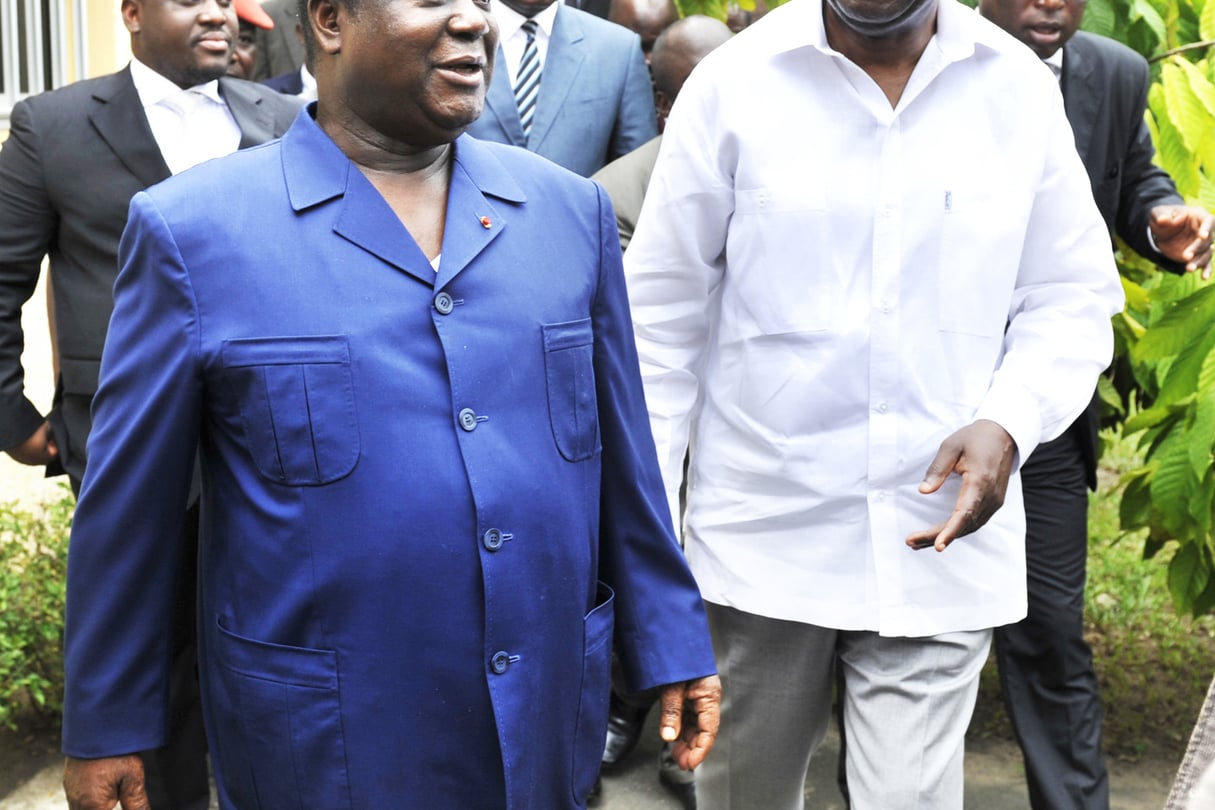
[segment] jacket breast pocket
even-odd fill
[[[563,458],[574,463],[589,458],[600,450],[593,357],[594,348],[591,322],[590,318],[563,323],[542,325],[547,393],[551,427],[556,445]]]
[[[348,344],[345,336],[306,336],[230,340],[223,343],[222,355],[225,383],[238,405],[249,451],[261,476],[273,482],[295,486],[324,485],[345,477],[354,469],[360,454],[360,441]]]

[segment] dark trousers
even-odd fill
[[[170,675],[168,744],[161,748],[140,752],[145,770],[145,783],[151,810],[208,810],[210,794],[210,784],[206,758],[207,752],[197,671],[197,608],[197,555],[199,531],[199,507],[196,500],[187,511],[183,532],[183,566],[179,573],[178,596],[174,603],[172,620],[173,658]],[[80,481],[71,475],[70,479],[74,494],[79,494]]]
[[[1088,810],[1109,810],[1108,774],[1101,746],[1101,707],[1091,650],[1082,635],[1088,537],[1086,471],[1075,426],[1058,439],[1037,448],[1021,471],[1027,523],[1026,551],[1028,582],[1028,616],[1021,622],[996,629],[994,639],[1005,706],[1023,754],[1031,805],[1035,810],[1084,808]]]

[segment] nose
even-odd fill
[[[1035,5],[1040,8],[1047,10],[1055,11],[1064,7],[1064,0],[1035,0]]]
[[[495,25],[487,9],[480,5],[474,0],[456,0],[449,23],[450,30],[463,36],[480,37],[486,36]]]
[[[234,9],[231,0],[202,0],[198,8],[198,19],[212,24],[223,24],[230,21],[235,25],[236,18]]]

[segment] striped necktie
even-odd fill
[[[522,57],[514,87],[515,97],[523,133],[526,139],[530,134],[536,105],[541,75],[540,62],[535,39],[537,27],[536,21],[528,19],[521,27],[527,37],[526,45]]]

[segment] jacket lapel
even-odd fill
[[[528,146],[531,151],[536,151],[547,135],[564,103],[586,57],[585,49],[582,43],[583,33],[577,13],[572,14],[566,13],[564,8],[558,8],[547,53],[543,66],[538,99]]]
[[[90,122],[100,137],[117,156],[127,169],[147,187],[170,177],[170,172],[152,133],[128,67],[98,85],[93,94],[93,98],[97,105],[89,115]]]
[[[1100,106],[1104,96],[1100,89],[1094,86],[1095,66],[1091,53],[1084,47],[1085,43],[1079,38],[1075,38],[1064,47],[1063,65],[1061,86],[1063,94],[1066,115],[1072,127],[1076,143],[1077,151],[1087,166],[1094,129]]]
[[[500,45],[496,51],[495,64],[499,67],[494,70],[487,93],[485,105],[489,113],[495,116],[502,131],[512,145],[526,147],[527,142],[523,134],[514,95],[512,80],[505,68],[506,62]]]
[[[435,287],[440,290],[471,263],[507,226],[509,218],[517,210],[515,204],[526,202],[526,198],[522,190],[488,147],[469,136],[461,136],[456,142],[444,231],[442,255]]]
[[[257,94],[250,92],[249,86],[227,77],[222,77],[219,81],[219,90],[241,132],[240,149],[258,145],[275,137],[272,114],[261,103],[261,99]]]

